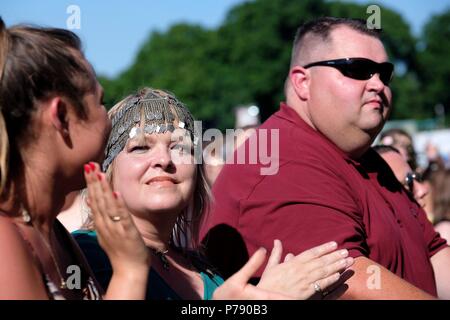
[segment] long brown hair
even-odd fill
[[[19,151],[20,147],[31,141],[34,135],[32,128],[33,113],[38,108],[38,103],[55,95],[62,95],[72,103],[79,118],[86,118],[85,109],[81,98],[86,94],[95,90],[95,78],[92,69],[85,59],[81,51],[81,43],[79,37],[67,30],[52,28],[45,28],[22,25],[7,28],[0,17],[0,153],[0,196],[4,197],[9,185],[15,180],[22,169],[22,162]]]

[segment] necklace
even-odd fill
[[[164,250],[166,251],[161,251],[151,247],[149,247],[154,255],[156,255],[160,260],[165,270],[169,270],[169,266],[170,266],[169,262],[167,258],[168,249]]]
[[[34,226],[31,222],[31,217],[26,209],[23,209],[22,213],[23,221],[28,224],[30,224],[37,233],[39,236],[41,240],[45,245],[50,255],[57,272],[60,278],[60,286],[59,284],[60,289],[66,289],[67,287],[66,281],[64,279],[61,271],[53,253],[53,251],[49,243],[44,237],[40,231],[36,228]]]

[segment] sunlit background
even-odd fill
[[[107,106],[110,107],[122,97],[144,85],[168,89],[173,92],[190,107],[196,117],[204,121],[204,127],[231,128],[236,125],[237,106],[256,106],[260,112],[257,116],[264,120],[277,109],[283,97],[282,88],[287,71],[292,40],[299,24],[311,18],[327,15],[368,19],[367,7],[371,4],[364,1],[279,0],[258,0],[252,1],[226,0],[68,1],[45,1],[17,0],[0,4],[0,13],[8,27],[21,22],[71,29],[81,37],[87,57],[94,67],[105,90]],[[450,0],[431,0],[393,1],[384,0],[376,3],[381,9],[381,27],[385,30],[384,38],[391,60],[396,64],[396,77],[392,85],[394,96],[394,111],[387,127],[402,127],[413,135],[420,158],[428,141],[435,143],[448,161],[450,150],[449,118],[450,98]],[[74,19],[74,14],[79,14],[78,20]],[[256,109],[250,108],[253,115]]]

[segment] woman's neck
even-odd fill
[[[33,170],[26,166],[22,177],[11,183],[11,192],[0,201],[0,210],[4,212],[9,216],[18,221],[23,221],[23,215],[25,210],[30,215],[31,221],[35,227],[39,228],[43,234],[48,235],[56,217],[61,209],[64,203],[65,196],[57,182],[59,182],[48,171],[42,170]]]
[[[163,213],[161,219],[158,217],[147,217],[143,218],[136,215],[132,215],[133,220],[138,230],[142,236],[145,244],[149,247],[161,252],[168,250],[171,236],[175,223],[176,219],[172,219]]]

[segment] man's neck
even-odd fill
[[[316,127],[312,121],[310,116],[306,108],[303,108],[299,105],[294,103],[291,105],[287,102],[287,106],[293,109],[306,124],[314,130],[321,133],[323,136],[333,144],[350,158],[354,160],[357,160],[361,158],[365,152],[369,149],[371,144],[374,140],[370,134],[365,132],[353,132],[353,134],[345,135],[341,133],[337,134],[327,134],[326,132],[322,132]]]

